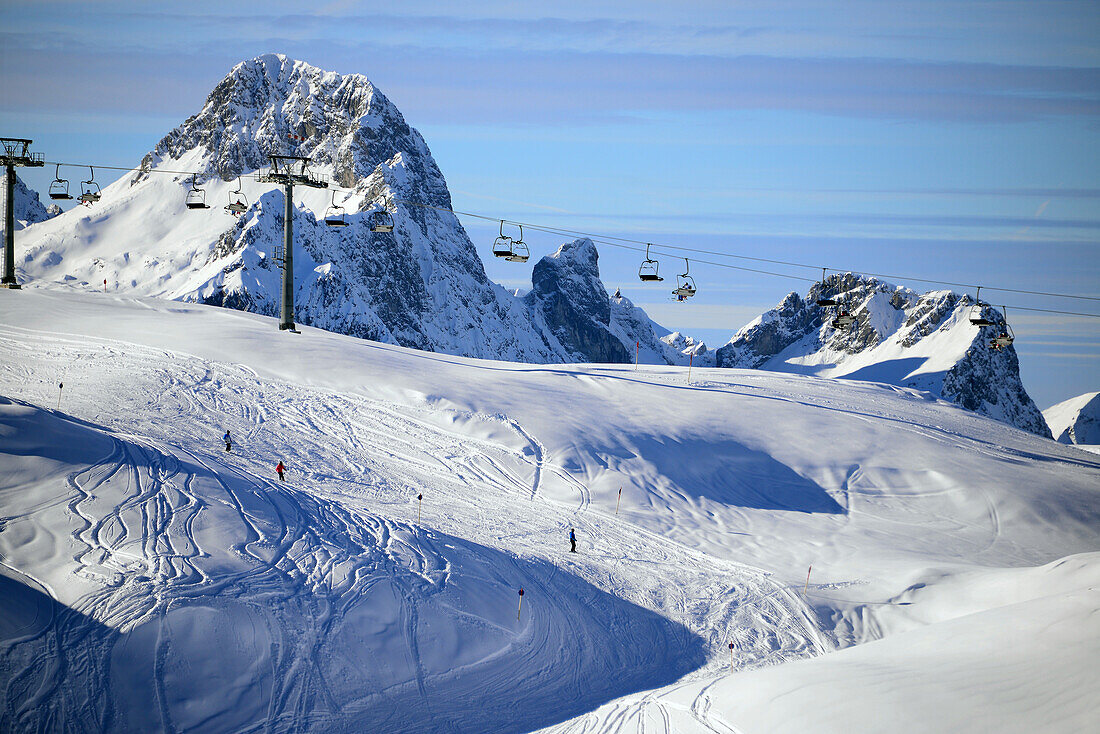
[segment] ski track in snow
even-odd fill
[[[132,345],[27,332],[0,339],[7,357],[0,365],[4,392],[51,410],[56,406],[56,383],[64,378],[61,413],[97,423],[114,432],[112,453],[68,478],[75,573],[99,587],[0,656],[9,673],[1,724],[24,729],[110,729],[123,715],[118,703],[93,696],[80,700],[70,685],[95,673],[106,676],[113,648],[126,645],[126,633],[152,624],[157,630],[153,707],[160,729],[173,732],[194,725],[171,699],[170,658],[185,609],[242,604],[261,610],[271,636],[268,708],[248,731],[307,731],[338,727],[343,713],[372,706],[371,700],[341,701],[324,678],[323,643],[329,630],[383,577],[397,590],[417,692],[430,722],[451,721],[447,701],[428,697],[431,678],[457,675],[428,672],[417,645],[418,607],[448,584],[449,562],[416,527],[416,494],[424,493],[422,526],[507,552],[524,547],[524,558],[550,560],[549,575],[528,580],[532,588],[553,589],[564,571],[609,594],[682,624],[705,641],[708,661],[687,677],[696,679],[729,669],[728,641],[733,641],[738,669],[820,654],[832,647],[798,593],[751,566],[709,556],[593,507],[586,485],[554,462],[534,435],[508,416],[464,414],[383,402],[257,378],[243,366],[211,362]],[[618,730],[670,731],[667,703],[652,697],[622,711]],[[120,405],[101,409],[82,392],[85,379],[104,379],[104,366]],[[220,549],[204,539],[211,518],[243,529],[234,545]],[[575,505],[545,499],[539,489],[549,475],[577,491]],[[689,712],[705,731],[736,732],[733,726],[708,718],[708,700],[701,695]],[[622,644],[650,644],[628,629],[582,630],[569,620],[574,634],[622,635]],[[486,708],[500,685],[479,677],[482,698],[465,705]],[[563,554],[568,527],[577,527],[584,553]],[[280,629],[271,609],[293,608],[294,629]],[[552,731],[594,731],[583,717]],[[228,427],[236,439],[232,453],[221,451],[220,435]],[[289,467],[286,485],[274,480],[274,464],[281,459]],[[292,595],[294,582],[313,590],[307,598]],[[625,563],[643,566],[646,573],[618,573]],[[495,675],[518,675],[523,666],[503,666]],[[524,628],[524,634],[553,634],[550,630]],[[514,441],[479,438],[491,433]]]

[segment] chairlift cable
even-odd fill
[[[708,254],[720,257],[819,270],[823,266],[765,258],[659,243],[649,243],[639,240],[513,220],[502,220],[496,217],[394,197],[392,201],[486,221],[503,222],[550,234],[583,236],[599,244],[643,253],[646,248],[632,245],[652,245],[654,253],[674,257],[683,257],[668,251]],[[883,279],[951,286],[969,290],[979,288],[977,284],[865,271],[846,268],[828,267],[827,270],[840,273],[850,272]],[[984,283],[980,288],[1005,293],[1100,302],[1100,296],[1093,296],[992,286]],[[711,261],[696,259],[697,263],[741,271],[816,283],[818,279]],[[206,174],[204,172],[157,169],[143,169],[139,166],[120,166],[94,165],[102,170],[193,176]],[[1017,310],[1100,318],[1100,314],[1093,314],[1052,309],[1012,306]],[[55,161],[45,161],[47,165],[93,168],[93,165]],[[333,191],[356,193],[354,189],[332,188]],[[256,173],[237,177],[256,179]]]

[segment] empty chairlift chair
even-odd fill
[[[650,245],[647,243],[646,258],[639,268],[639,277],[642,282],[657,282],[665,280],[659,274],[659,265],[658,261],[650,257]]]
[[[688,259],[685,257],[685,273],[677,276],[677,286],[672,292],[680,302],[695,295],[696,293],[696,287],[693,278],[689,275],[690,265]]]
[[[384,199],[376,203],[376,207],[371,211],[369,216],[370,230],[375,233],[392,233],[394,230],[394,221],[389,211],[388,200]]]
[[[839,301],[835,299],[827,297],[825,293],[826,268],[823,268],[823,275],[819,292],[819,296],[816,300],[816,306],[824,308],[833,307],[840,305]]]
[[[196,210],[209,209],[210,207],[206,202],[204,189],[197,187],[196,182],[196,178],[193,174],[191,184],[191,188],[187,194],[185,204],[188,209]]]
[[[229,203],[224,208],[225,212],[234,216],[238,216],[248,210],[248,202],[242,190],[241,178],[238,175],[238,186],[236,190],[229,193]]]
[[[980,327],[989,326],[993,326],[995,322],[985,317],[984,312],[984,305],[980,300],[980,287],[978,287],[975,300],[975,304],[971,308],[969,314],[969,320],[971,324]]]
[[[48,192],[49,198],[53,200],[72,200],[73,198],[69,191],[69,184],[68,180],[60,178],[59,171],[59,163],[55,170],[55,179],[50,185]]]
[[[335,204],[335,198],[336,190],[332,191],[331,205],[327,210],[324,218],[324,222],[327,226],[334,227],[347,227],[348,223],[345,217],[345,211],[343,207]]]
[[[80,203],[89,206],[93,203],[99,201],[101,197],[101,189],[94,179],[94,168],[90,167],[90,176],[89,180],[81,182],[81,193],[78,199]]]
[[[522,225],[517,225],[519,228],[519,237],[515,239],[509,236],[503,235],[503,229],[504,221],[501,220],[499,235],[494,242],[493,247],[493,253],[495,257],[502,258],[510,262],[526,262],[529,258],[529,249],[523,241],[522,229]]]

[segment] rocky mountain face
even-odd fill
[[[610,329],[611,309],[610,300],[599,278],[598,253],[594,244],[589,239],[580,239],[561,246],[557,252],[541,259],[532,270],[532,290],[524,296],[524,301],[534,321],[548,341],[548,349],[558,347],[570,353],[576,361],[607,362],[627,362],[631,357],[623,343]]]
[[[928,391],[971,410],[1040,435],[1050,435],[1046,422],[1021,382],[1015,348],[993,349],[989,342],[1005,328],[1003,314],[986,305],[979,311],[995,325],[983,327],[972,326],[969,319],[974,303],[967,297],[944,291],[920,294],[873,279],[850,274],[834,275],[811,287],[805,299],[793,291],[777,306],[741,329],[730,342],[716,351],[716,364],[721,367],[743,367],[877,381]],[[856,322],[847,328],[833,328],[832,320],[839,308],[849,311]],[[823,297],[841,301],[841,307],[819,308],[815,302]]]
[[[38,193],[26,186],[20,177],[16,173],[13,195],[15,230],[19,231],[30,225],[45,221],[58,214],[62,210],[54,204],[47,207],[42,204]],[[0,168],[0,187],[6,187],[6,169]],[[0,206],[3,206],[3,196],[0,194]]]
[[[614,335],[608,296],[599,280],[594,246],[572,243],[535,265],[533,291],[521,299],[489,280],[474,245],[450,209],[451,200],[443,177],[420,134],[406,123],[398,109],[362,75],[337,75],[279,55],[267,55],[238,64],[213,90],[200,111],[164,137],[132,173],[104,188],[101,201],[88,208],[79,207],[29,232],[22,242],[21,278],[198,302],[275,315],[280,304],[280,265],[273,257],[283,238],[283,189],[257,181],[254,174],[269,165],[269,152],[292,153],[310,158],[310,172],[329,179],[336,191],[296,187],[294,193],[296,320],[302,324],[415,348],[469,356],[533,362],[625,361],[633,356]],[[380,205],[391,213],[395,227],[393,233],[372,233],[368,217]],[[247,207],[237,218],[222,210],[229,202],[243,199]],[[324,223],[326,213],[341,214],[349,226],[334,229]],[[202,197],[210,209],[186,209],[186,196]],[[197,171],[195,178],[162,171]]]
[[[1055,439],[1062,443],[1084,445],[1100,445],[1100,392],[1092,392],[1075,397],[1048,408],[1043,414]]]

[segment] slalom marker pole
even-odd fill
[[[517,612],[517,621],[521,620],[520,619],[522,608],[522,604],[524,593],[524,589],[521,587],[518,592],[519,596],[519,604]]]
[[[693,352],[689,356],[689,368],[687,378],[687,384],[690,385],[691,383],[691,372],[693,360]]]
[[[808,582],[810,577],[810,573],[812,570],[812,563],[808,569],[803,595],[805,599],[808,589]]]
[[[107,293],[107,279],[104,279],[103,283],[104,287],[104,293]]]
[[[57,406],[57,410],[59,410],[60,406],[63,388],[63,382],[59,382],[59,394]]]
[[[734,669],[734,643],[730,642],[728,646],[730,651],[731,661],[731,673]]]
[[[640,344],[640,340],[636,340],[636,352],[635,371],[639,370],[638,369],[639,359]]]
[[[616,506],[615,514],[617,515],[619,511],[619,505],[621,501],[622,491],[622,487],[620,487],[618,491],[618,496]]]
[[[417,495],[418,503],[418,524],[420,524],[421,518],[422,497],[423,497],[422,493]]]

